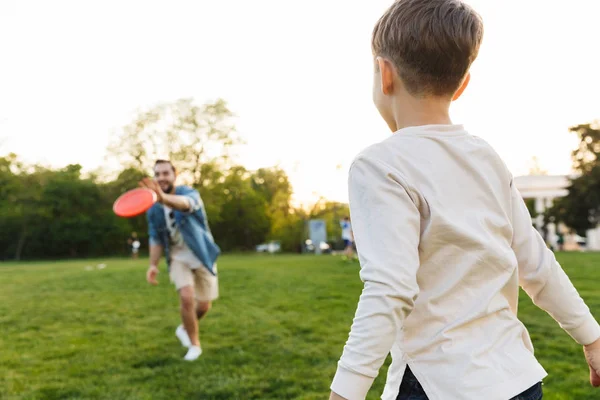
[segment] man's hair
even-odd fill
[[[172,161],[162,159],[157,159],[154,165],[154,167],[155,169],[157,165],[162,164],[168,164],[172,169],[175,174],[176,172],[176,170],[174,166],[171,162]]]
[[[396,68],[401,79],[410,94],[418,97],[452,95],[458,90],[472,63],[477,56],[483,36],[483,23],[481,17],[469,6],[459,0],[397,0],[384,14],[376,24],[372,37],[372,49],[375,56],[381,56],[390,60]]]

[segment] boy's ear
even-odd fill
[[[394,67],[390,61],[382,57],[377,57],[376,59],[378,66],[381,78],[381,90],[383,94],[387,96],[392,94],[394,90],[394,77],[396,72]]]
[[[468,85],[470,81],[470,76],[471,78],[470,72],[468,72],[459,88],[455,93],[452,98],[452,101],[454,101],[458,99],[462,94]]]

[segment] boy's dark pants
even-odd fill
[[[420,384],[408,366],[407,367],[400,388],[399,394],[396,400],[428,400],[428,398]],[[516,397],[506,400],[541,400],[543,395],[541,381]]]

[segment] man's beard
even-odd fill
[[[163,193],[164,192],[168,194],[172,193],[174,188],[174,185],[173,184],[169,184],[166,188],[167,189],[163,189]],[[162,187],[161,188],[162,190]]]

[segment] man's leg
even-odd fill
[[[182,322],[193,346],[200,346],[198,330],[198,322],[195,307],[195,291],[193,286],[186,286],[179,289],[180,299],[180,309]]]
[[[199,322],[209,311],[212,307],[212,301],[218,299],[218,281],[217,277],[212,275],[205,267],[202,266],[193,270],[194,278],[195,302],[195,316]]]
[[[344,244],[343,257],[342,257],[345,261],[348,257],[348,242],[345,238],[344,240]]]
[[[353,260],[357,259],[357,256],[354,250],[354,242],[351,242],[349,248],[350,246],[350,250],[349,251],[351,259]]]
[[[352,242],[348,240],[346,240],[345,242],[346,248],[345,246],[344,254],[346,258],[347,259],[351,260],[353,256],[353,253]]]

